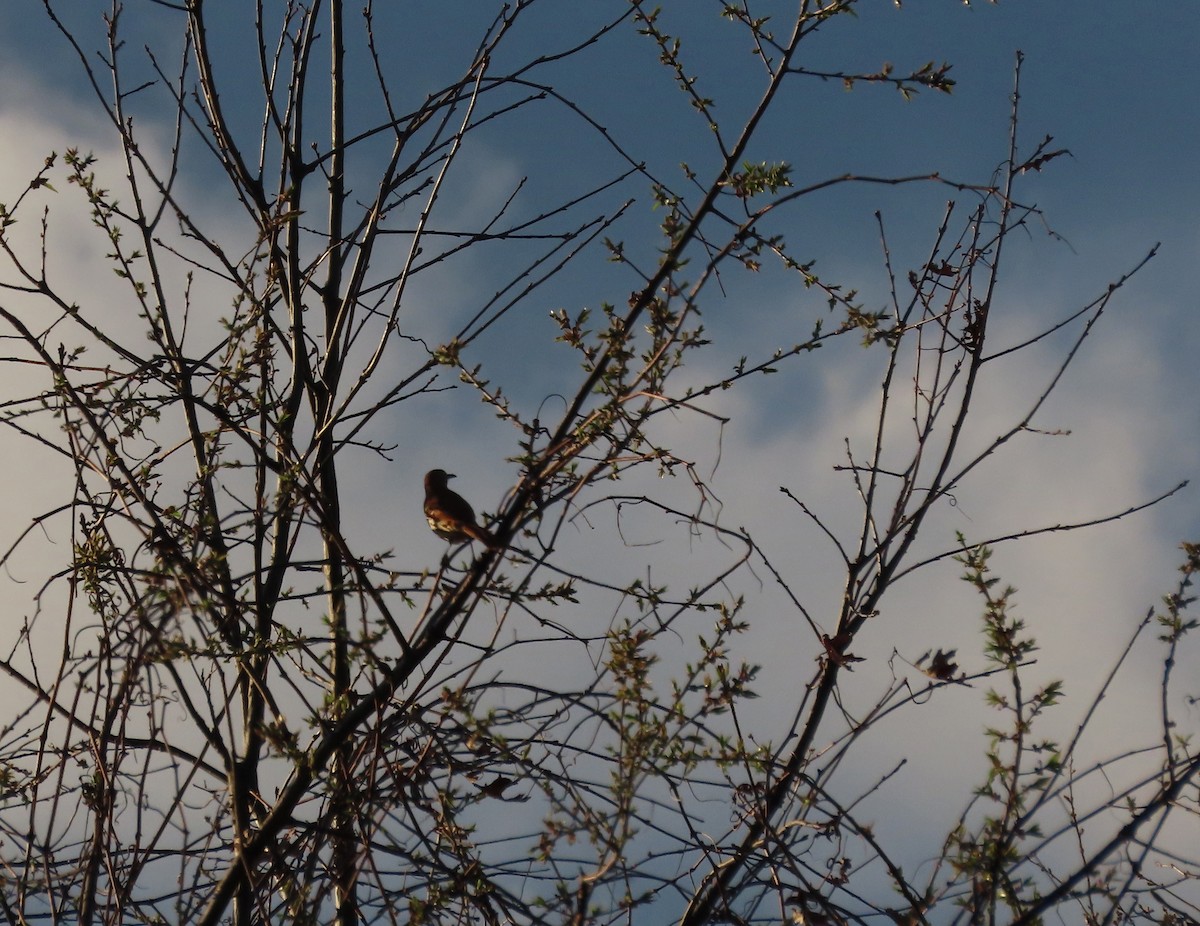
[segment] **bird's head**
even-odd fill
[[[445,489],[449,479],[455,478],[454,474],[448,474],[444,469],[432,469],[425,476],[425,486],[427,490],[432,489]]]

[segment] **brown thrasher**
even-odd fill
[[[477,523],[475,514],[470,504],[460,495],[448,488],[447,481],[455,477],[440,468],[428,472],[424,477],[425,492],[424,511],[430,528],[439,536],[453,543],[471,539],[478,540],[490,549],[497,549],[500,545],[495,536]]]

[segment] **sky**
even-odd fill
[[[900,175],[929,173],[971,183],[986,183],[1005,156],[1015,55],[1023,52],[1020,135],[1026,152],[1046,134],[1072,153],[1022,181],[1021,197],[1042,209],[1056,238],[1035,229],[1012,238],[998,302],[997,343],[1016,342],[1091,301],[1159,244],[1156,257],[1122,290],[1038,421],[1043,430],[1071,430],[1068,437],[1023,437],[929,526],[929,551],[949,548],[958,529],[975,541],[1025,528],[1102,517],[1145,501],[1200,473],[1200,315],[1200,182],[1194,161],[1200,146],[1200,6],[1187,2],[925,3],[869,0],[856,18],[833,23],[804,65],[812,70],[951,62],[956,85],[950,96],[927,91],[908,102],[886,88],[812,82],[773,112],[751,150],[751,159],[790,161],[797,187],[837,174]],[[681,417],[663,429],[713,482],[724,523],[752,527],[814,614],[830,614],[840,591],[836,557],[822,536],[778,492],[784,485],[841,529],[853,529],[854,489],[840,472],[845,437],[863,449],[874,420],[881,355],[847,343],[711,399],[706,408],[730,420],[722,431],[710,419]],[[1142,614],[1173,586],[1179,541],[1200,539],[1200,481],[1165,503],[1115,524],[1003,546],[994,560],[1042,646],[1038,673],[1067,679],[1069,708],[1054,721],[1066,736]],[[369,544],[394,547],[405,561],[436,561],[442,547],[420,529],[420,474],[451,456],[463,490],[484,510],[494,510],[517,473],[501,460],[515,452],[512,434],[472,397],[399,409],[387,423],[401,450],[393,461],[363,459],[360,489],[347,499],[347,512]],[[8,0],[0,11],[0,203],[37,168],[49,147],[114,150],[64,42],[32,0]],[[928,185],[841,187],[807,198],[781,219],[794,254],[816,261],[821,276],[856,287],[869,307],[888,300],[875,212],[880,211],[896,267],[918,267],[951,191]],[[705,129],[628,26],[624,37],[539,72],[646,159],[651,172],[679,185],[681,159],[700,169],[713,164]],[[489,214],[527,177],[513,209],[526,216],[622,165],[563,111],[537,109],[479,134],[445,203],[447,225]],[[890,825],[943,830],[961,805],[946,806],[936,796],[983,767],[979,729],[988,714],[978,689],[919,714],[922,729],[892,729],[862,779],[922,741],[925,763],[895,781],[914,813]],[[696,360],[696,382],[725,376],[738,356],[801,342],[822,310],[820,295],[798,290],[794,279],[768,271],[709,292],[705,321],[720,347]],[[950,561],[898,586],[864,655],[877,667],[897,651],[910,661],[931,647],[956,648],[965,669],[981,668],[978,603]],[[558,359],[523,353],[530,332],[548,335],[548,311],[621,302],[633,287],[596,249],[521,305],[529,328],[498,329],[479,341],[480,358],[529,408],[554,388]],[[419,2],[389,25],[397,75],[405,75],[415,99],[457,73],[496,4]],[[719,115],[734,124],[756,97],[743,63],[730,58],[714,3],[664,2],[664,26],[677,32]],[[764,575],[742,574],[730,584],[753,598],[745,657],[763,663],[762,689],[782,692],[812,671],[804,627]],[[509,279],[508,257],[483,249],[464,272],[423,276],[411,292],[422,336],[445,339]],[[1036,398],[1071,341],[1065,333],[999,366],[969,438],[980,443],[1000,432]],[[677,588],[730,551],[631,517],[626,529],[646,532],[628,547],[602,552],[614,576],[645,568]],[[567,47],[613,4],[537,6],[510,51]],[[1149,645],[1136,652],[1109,709],[1108,732],[1134,729],[1153,707],[1162,654]],[[0,497],[2,547],[54,493],[17,449],[0,444],[0,456],[25,490]],[[152,39],[170,30],[171,14],[144,0],[130,0],[123,13],[132,31]],[[656,218],[644,185],[620,190],[637,198],[621,231],[629,242],[649,242]],[[224,205],[204,192],[218,176],[197,162],[189,196],[216,222]],[[95,261],[96,251],[82,231],[63,238],[64,263]],[[583,530],[564,554],[578,563],[598,554]],[[847,704],[867,704],[877,689],[846,680]],[[0,588],[12,607],[28,608],[28,585]],[[93,35],[98,26],[91,6],[69,11]],[[395,535],[404,518],[416,518],[418,530]],[[757,706],[769,729],[786,721]],[[231,17],[227,41],[244,40]]]

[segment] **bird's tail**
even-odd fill
[[[467,524],[462,526],[462,531],[483,544],[490,549],[499,549],[501,545],[495,535],[486,529],[476,524]]]

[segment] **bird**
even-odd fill
[[[439,537],[451,542],[458,542],[473,539],[478,540],[491,550],[501,546],[495,536],[477,523],[473,508],[463,497],[447,487],[448,480],[456,477],[441,469],[434,469],[425,474],[424,481],[425,491],[424,510],[429,526]]]

